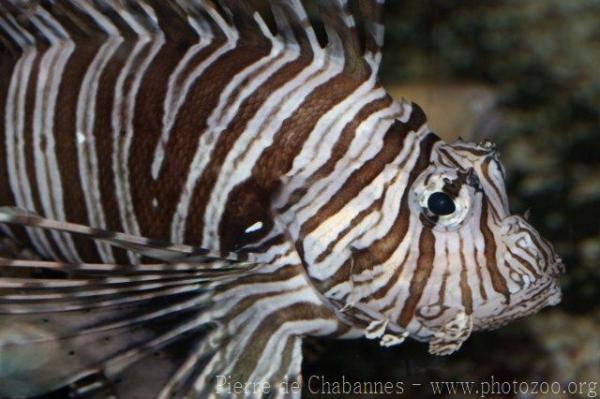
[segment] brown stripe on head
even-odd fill
[[[394,190],[402,190],[398,195],[400,203],[394,215],[381,215],[380,220],[393,218],[394,222],[382,238],[377,239],[366,248],[349,250],[353,259],[346,259],[337,266],[330,276],[325,279],[314,277],[314,282],[321,292],[326,292],[363,271],[384,263],[393,254],[405,237],[409,229],[410,210],[408,205],[409,195],[405,187],[410,187],[416,179],[430,164],[430,156],[434,145],[440,139],[432,133],[417,133],[425,124],[425,117],[421,109],[413,104],[412,112],[407,121],[396,120],[384,134],[384,143],[379,152],[351,173],[349,178],[334,195],[321,205],[318,212],[309,217],[299,230],[296,245],[301,257],[305,259],[309,250],[311,259],[315,259],[317,264],[329,264],[328,258],[335,257],[334,252],[335,244],[342,240],[349,239],[356,241],[357,237],[346,237],[354,227],[373,213],[382,211],[384,198],[390,196],[391,182],[384,187],[383,194],[367,205],[363,211],[357,211],[349,227],[338,231],[333,231],[327,246],[321,248],[305,247],[305,238],[327,220],[340,212],[348,202],[357,197],[359,193],[384,171],[386,166],[393,162],[402,151],[408,151],[407,156],[399,161],[400,165],[395,166],[400,172],[398,177],[390,179],[395,182],[400,176],[407,180],[406,184]],[[410,148],[404,148],[409,144],[404,142],[410,133],[412,134]],[[306,266],[310,273],[311,264]]]
[[[498,265],[496,260],[497,250],[496,238],[488,226],[489,211],[488,209],[489,205],[485,199],[482,203],[482,209],[480,223],[481,232],[484,239],[484,253],[486,261],[486,266],[490,274],[492,285],[495,291],[501,294],[505,297],[506,303],[510,303],[510,295],[505,278],[504,277],[499,270]]]
[[[321,254],[317,257],[316,262],[319,263],[323,261],[331,255],[334,247],[342,237],[346,236],[352,229],[363,221],[370,215],[377,212],[379,215],[378,220],[380,221],[383,216],[380,212],[389,189],[396,181],[400,176],[399,174],[396,178],[386,183],[382,191],[382,195],[368,207],[357,214],[352,220],[346,228],[339,232],[335,238]],[[405,160],[401,166],[405,164],[409,160]],[[359,251],[354,253],[356,254],[362,252]],[[357,237],[359,240],[361,237]]]
[[[398,320],[399,325],[405,327],[409,324],[412,319],[419,301],[423,294],[432,272],[435,255],[435,237],[431,229],[424,227],[419,238],[419,255],[414,273],[411,280],[409,288],[409,294],[407,299],[404,304]]]
[[[410,215],[410,210],[408,205],[409,195],[409,189],[417,178],[428,166],[431,152],[433,145],[440,139],[432,134],[428,134],[422,140],[419,147],[419,155],[417,160],[410,173],[406,186],[407,187],[402,196],[400,208],[390,231],[383,237],[358,254],[355,258],[358,270],[375,267],[375,265],[384,263],[393,253],[404,239],[408,231]],[[364,252],[364,256],[359,254]],[[374,259],[376,263],[371,262]]]
[[[461,301],[464,307],[467,314],[471,314],[473,310],[473,297],[471,288],[468,281],[468,276],[467,265],[464,251],[464,247],[463,238],[459,236],[459,249],[461,269],[460,274]]]
[[[493,191],[501,203],[495,204],[490,202],[491,207],[494,214],[498,220],[507,215],[509,210],[508,209],[508,205],[506,201],[506,195],[504,189],[504,183],[503,176],[493,176],[490,170],[490,166],[492,162],[497,162],[490,156],[486,156],[486,157],[482,164],[481,168],[481,172],[483,177],[490,187],[491,186]],[[501,183],[501,187],[497,186]]]
[[[530,272],[535,278],[539,278],[541,276],[540,275],[533,265],[528,261],[512,251],[511,250],[510,248],[507,248],[507,252],[516,260]],[[509,265],[506,267],[510,267]]]

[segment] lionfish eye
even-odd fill
[[[443,192],[435,192],[428,197],[427,205],[429,210],[436,215],[441,216],[449,215],[454,213],[456,209],[454,202],[450,197],[450,196]]]

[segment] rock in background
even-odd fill
[[[474,139],[492,136],[502,127],[502,116],[497,107],[497,95],[493,88],[476,82],[412,82],[404,84],[387,84],[386,89],[397,100],[405,99],[417,103],[427,115],[429,128],[447,142],[452,142],[460,137],[464,139]]]

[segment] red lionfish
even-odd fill
[[[300,393],[284,391],[279,381],[300,381],[303,337],[371,338],[386,346],[399,344],[407,337],[428,342],[430,353],[443,355],[455,352],[473,331],[493,328],[561,301],[556,277],[564,267],[550,244],[522,217],[509,214],[503,168],[493,144],[445,143],[427,128],[424,112],[414,103],[393,101],[377,81],[383,40],[383,0],[361,0],[354,12],[346,0],[323,0],[319,3],[327,40],[317,37],[300,0],[270,0],[274,29],[247,3],[237,0],[90,0],[0,0],[0,141],[0,219],[4,234],[30,246],[42,260],[2,259],[0,286],[0,396],[11,398],[29,397],[70,385],[74,396],[109,391],[118,398],[227,397],[236,395],[221,389],[219,379],[264,384],[265,393],[243,392],[244,396],[298,397]]]

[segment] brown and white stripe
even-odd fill
[[[0,0],[0,172],[0,224],[7,234],[33,247],[44,261],[0,259],[0,396],[29,397],[71,384],[74,394],[116,395],[123,398],[176,397],[262,397],[265,392],[233,392],[221,381],[270,384],[273,397],[299,396],[282,391],[281,381],[300,379],[302,336],[375,337],[385,346],[400,343],[406,336],[429,341],[432,353],[445,354],[457,350],[473,329],[490,328],[557,302],[561,295],[554,277],[563,267],[551,246],[522,217],[509,215],[503,170],[491,144],[444,143],[427,128],[425,115],[415,103],[393,101],[377,80],[383,42],[383,0],[361,0],[355,16],[346,0],[320,0],[327,41],[322,45],[299,0],[270,0],[274,28],[244,1],[176,0]],[[439,197],[454,208],[448,213],[430,200]],[[23,277],[25,270],[43,271]],[[28,359],[27,367],[13,359]]]

